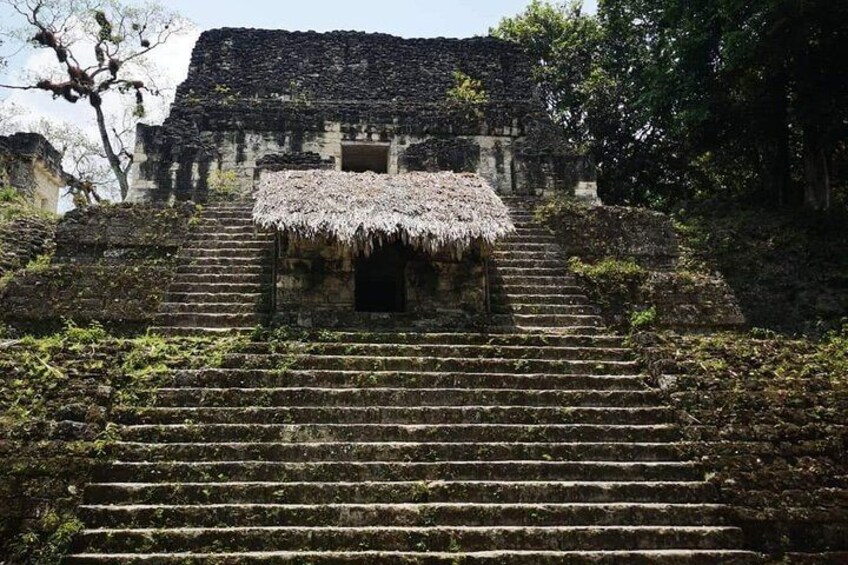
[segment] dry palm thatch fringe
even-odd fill
[[[296,238],[310,239],[328,237],[366,254],[382,244],[399,241],[430,254],[447,251],[457,257],[477,243],[491,244],[514,230],[506,207],[488,183],[477,174],[437,173],[410,173],[397,175],[312,170],[269,173],[259,183],[253,217],[255,222],[265,228],[275,228]]]

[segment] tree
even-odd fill
[[[583,115],[578,128],[599,164],[599,189],[607,202],[667,206],[675,200],[723,192],[769,204],[825,209],[831,205],[834,163],[848,138],[848,80],[840,50],[848,41],[848,3],[825,0],[741,0],[682,2],[675,0],[600,0],[597,19],[581,14],[578,5],[555,5],[534,0],[523,14],[503,21],[493,34],[519,42],[536,62],[536,73],[556,120],[563,114],[557,100],[568,100],[566,116]],[[575,132],[574,119],[562,121],[567,132]]]
[[[51,73],[31,78],[24,85],[0,85],[8,88],[45,91],[70,103],[87,102],[93,111],[102,153],[118,185],[121,198],[125,198],[129,189],[128,174],[133,161],[132,149],[124,145],[126,130],[108,117],[103,102],[108,97],[131,96],[134,117],[141,118],[145,114],[144,98],[146,94],[159,95],[158,90],[146,71],[150,53],[184,30],[185,22],[179,15],[154,2],[138,6],[129,5],[117,0],[3,0],[27,22],[19,39],[26,39],[34,48],[49,50],[55,56],[56,66]]]
[[[583,13],[581,1],[556,6],[539,0],[534,0],[521,15],[511,18],[504,18],[497,27],[490,29],[490,35],[521,44],[534,63],[533,73],[546,103],[554,118],[564,129],[571,142],[577,145],[587,144],[591,135],[585,125],[587,92],[581,87],[594,70],[602,36],[602,31],[595,18]]]

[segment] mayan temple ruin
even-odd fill
[[[747,323],[733,291],[716,269],[694,276],[679,271],[683,251],[671,220],[660,213],[600,205],[594,163],[553,123],[533,81],[532,66],[518,45],[493,38],[407,39],[381,34],[223,28],[201,33],[186,77],[162,126],[139,125],[127,202],[73,209],[50,232],[50,260],[10,277],[0,292],[5,322],[21,331],[109,331],[123,337],[98,350],[82,338],[61,343],[89,361],[72,364],[68,373],[92,404],[63,403],[53,430],[63,441],[90,440],[101,449],[83,484],[56,496],[78,498],[76,529],[65,563],[362,565],[759,564],[777,539],[814,537],[827,548],[841,536],[826,512],[787,517],[783,527],[765,486],[735,481],[777,456],[788,430],[724,428],[722,407],[698,405],[724,383],[688,389],[694,369],[639,355],[658,355],[659,342],[625,337],[627,324],[693,332],[736,331]],[[593,285],[584,265],[613,257],[634,266],[610,293]],[[16,510],[26,522],[34,512],[22,502]]]

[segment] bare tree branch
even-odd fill
[[[144,114],[144,95],[158,96],[160,90],[147,84],[142,76],[150,53],[185,29],[184,19],[155,1],[139,6],[125,4],[120,0],[0,0],[9,6],[26,21],[31,33],[27,41],[36,48],[52,50],[63,76],[38,77],[30,84],[0,86],[17,90],[44,90],[71,103],[86,99],[92,108],[104,156],[120,188],[121,197],[125,198],[129,189],[128,175],[133,161],[132,152],[123,141],[128,130],[110,126],[103,108],[104,97],[126,95],[134,97],[133,107],[136,120]]]

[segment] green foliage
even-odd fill
[[[552,198],[546,200],[534,210],[534,217],[537,222],[543,225],[553,226],[564,217],[575,215],[584,215],[588,210],[588,206],[577,201],[570,197],[558,194]]]
[[[585,87],[597,68],[597,58],[604,32],[596,18],[582,12],[582,1],[557,4],[533,0],[523,13],[512,18],[505,18],[490,32],[493,36],[521,44],[536,64],[533,70],[534,77],[554,118],[563,128],[572,143],[579,148],[590,143],[591,136],[588,128],[586,109],[591,90]]]
[[[216,169],[210,175],[208,182],[211,197],[216,201],[232,201],[238,198],[240,190],[240,186],[238,176],[236,170],[224,170]]]
[[[575,273],[597,284],[607,287],[614,286],[624,286],[641,283],[648,275],[648,271],[632,260],[621,260],[608,258],[593,264],[589,264],[576,257],[572,257],[569,261],[569,268]]]
[[[83,523],[70,512],[57,512],[51,509],[39,518],[32,528],[13,542],[10,548],[13,556],[26,558],[26,563],[33,565],[54,565],[60,562],[71,547],[73,537],[83,530]]]
[[[466,74],[458,70],[453,72],[454,84],[447,92],[447,97],[449,101],[469,111],[480,118],[482,112],[481,107],[488,103],[488,96],[481,81],[473,78]]]
[[[52,259],[52,253],[46,253],[38,256],[33,259],[27,264],[25,268],[28,272],[33,273],[37,273],[46,271],[50,267]]]
[[[10,186],[3,186],[0,190],[0,203],[9,203],[18,202],[22,200],[20,193],[14,188]]]
[[[582,13],[580,3],[558,4],[534,0],[522,14],[504,20],[490,33],[521,44],[535,63],[534,73],[551,112],[578,150],[586,147],[599,165],[599,190],[606,203],[646,205],[668,210],[675,202],[718,194],[761,202],[799,205],[804,198],[810,207],[825,208],[848,183],[839,171],[848,159],[845,148],[848,137],[848,84],[841,80],[843,62],[837,54],[848,39],[848,4],[817,0],[802,3],[770,0],[689,3],[637,0],[600,0],[597,18]]]
[[[654,326],[657,318],[657,311],[654,305],[649,308],[632,312],[630,319],[631,327],[638,330],[643,330]]]

